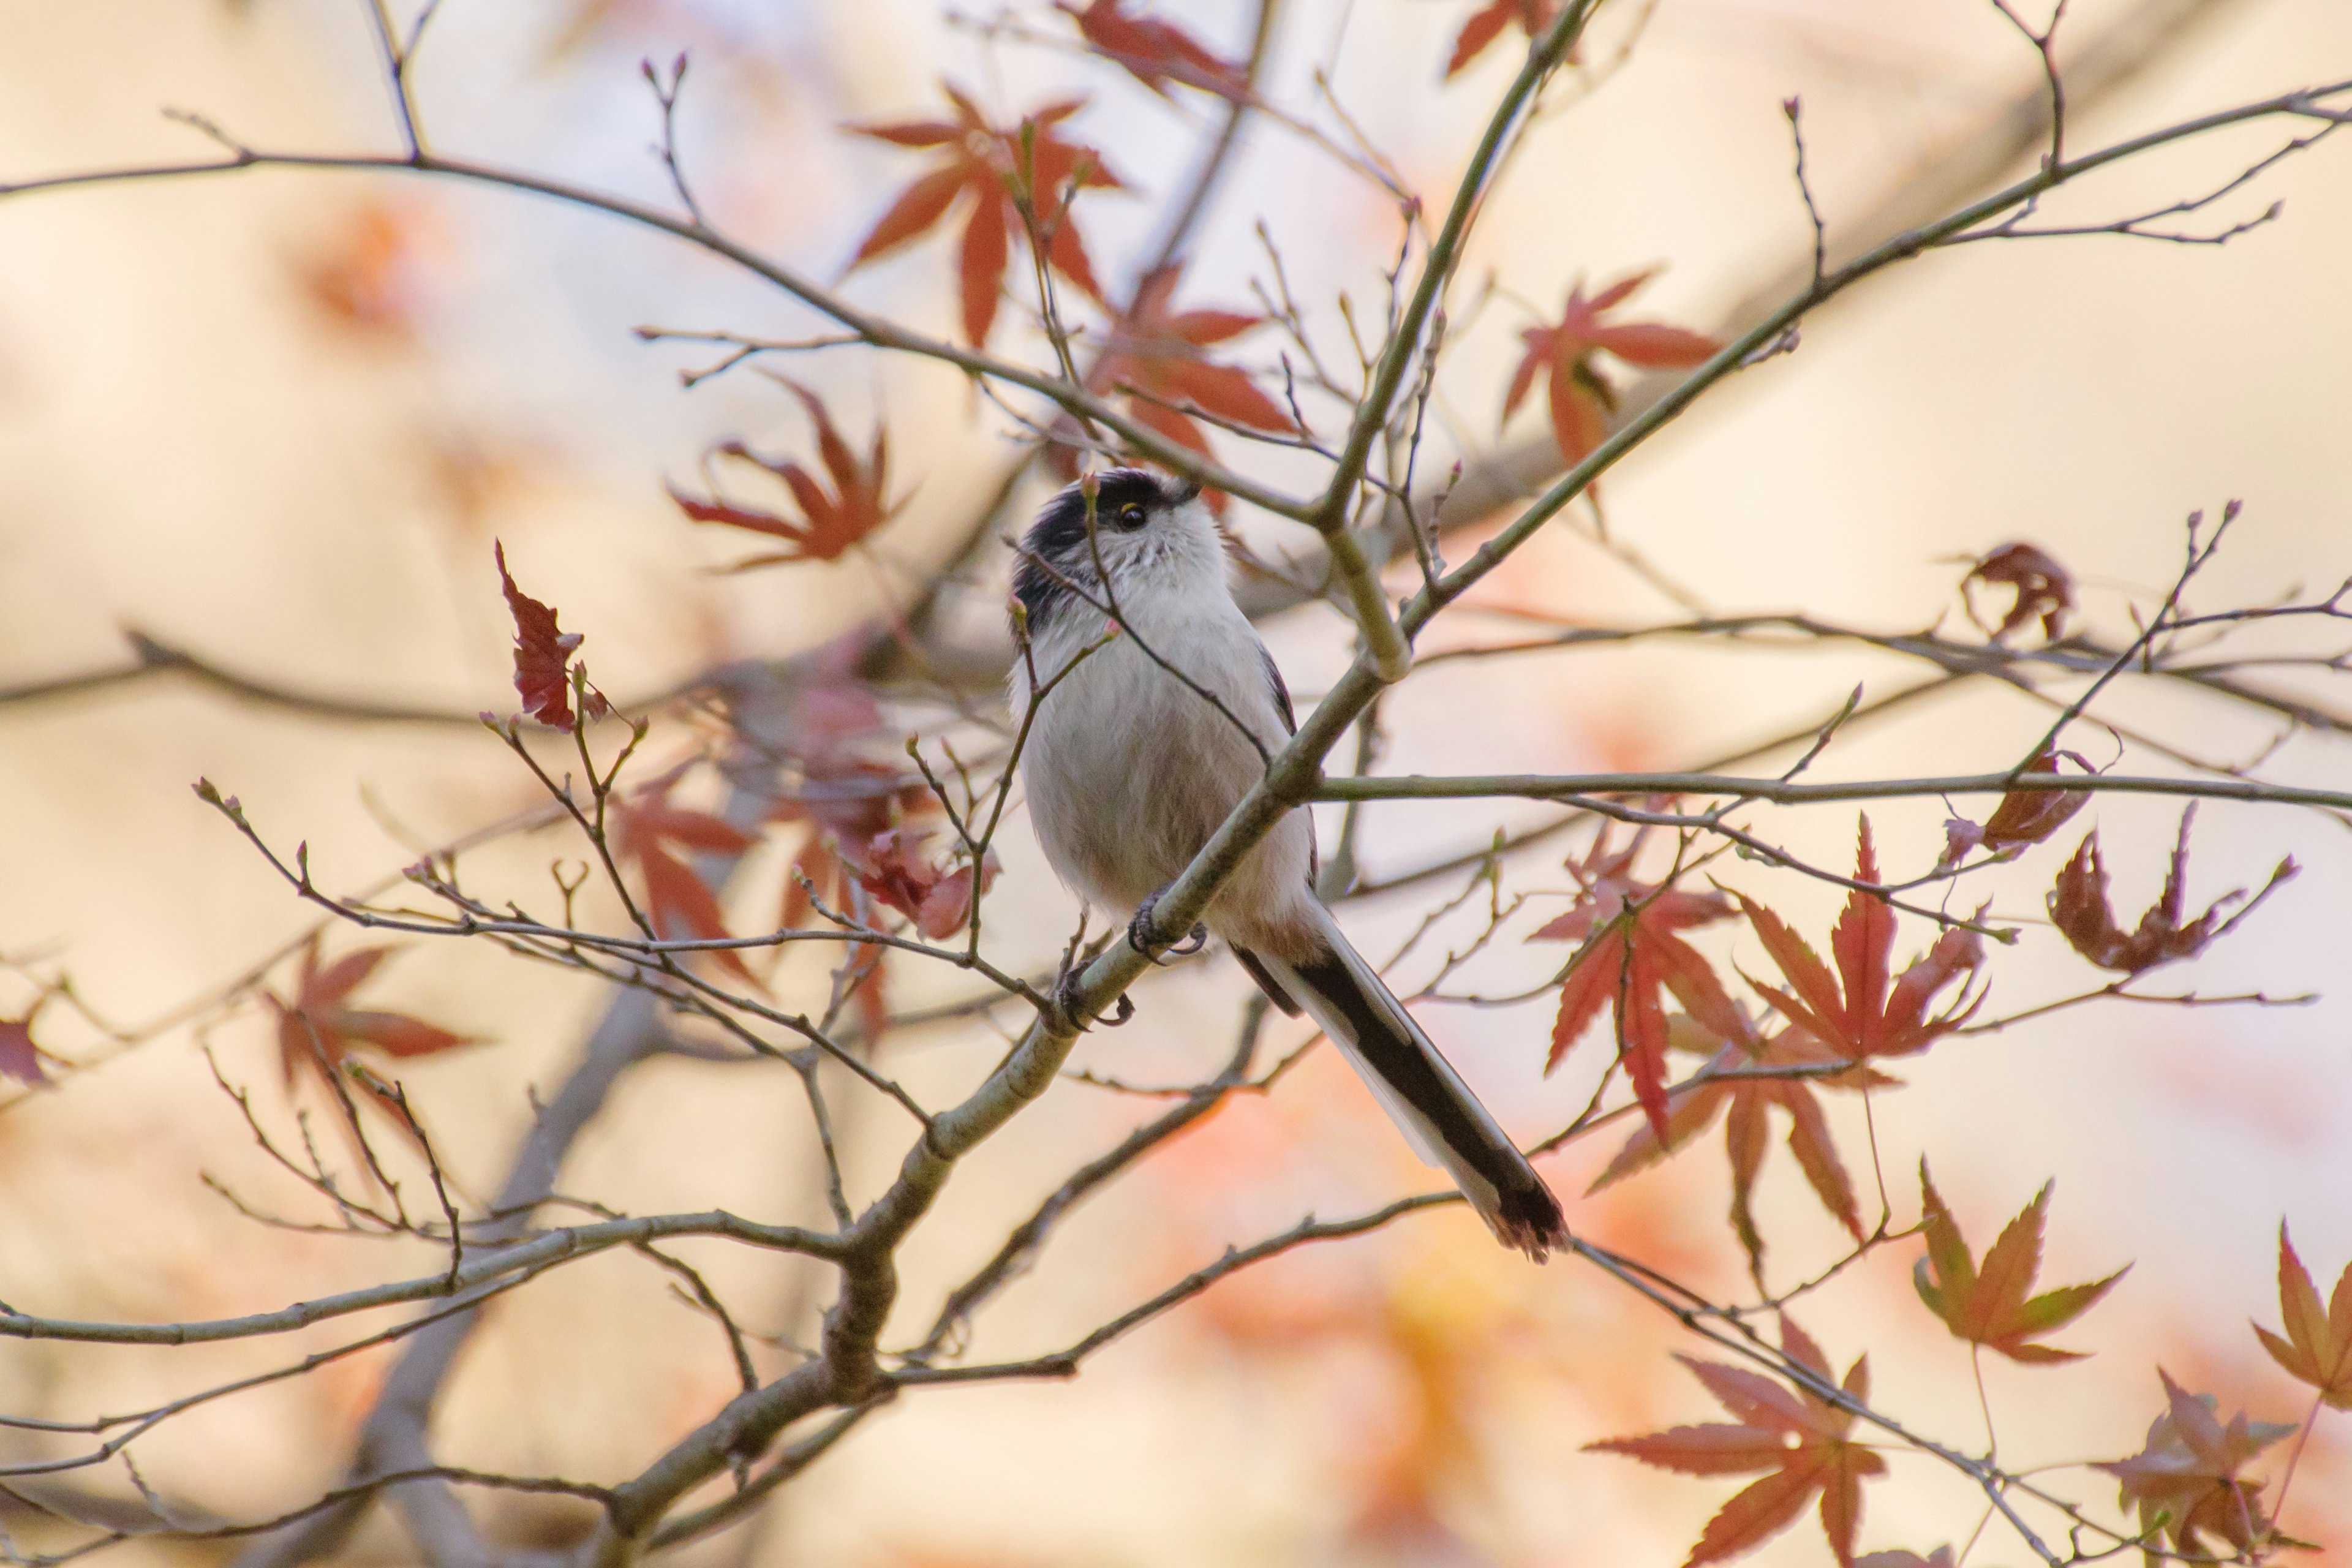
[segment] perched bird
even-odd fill
[[[1097,475],[1091,509],[1082,483],[1066,488],[1045,507],[1023,542],[1013,586],[1031,645],[1011,679],[1013,713],[1026,714],[1034,689],[1043,692],[1020,763],[1034,826],[1049,861],[1070,888],[1097,908],[1137,912],[1129,932],[1138,946],[1151,906],[1261,776],[1296,724],[1278,668],[1230,594],[1227,553],[1195,487],[1122,468]],[[1280,1009],[1310,1014],[1339,1047],[1425,1161],[1445,1169],[1497,1237],[1539,1261],[1568,1238],[1559,1201],[1346,936],[1315,891],[1316,849],[1308,814],[1289,813],[1247,854],[1208,906],[1204,921]]]

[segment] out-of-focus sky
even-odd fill
[[[0,201],[0,687],[110,664],[134,627],[220,665],[321,691],[464,712],[512,707],[492,539],[617,697],[663,689],[719,660],[803,649],[869,613],[888,583],[921,568],[1009,453],[1003,422],[957,376],[842,355],[797,363],[855,437],[885,414],[910,502],[863,562],[722,577],[743,550],[677,515],[700,452],[741,435],[765,450],[805,449],[788,397],[750,374],[681,391],[675,372],[703,361],[630,329],[805,333],[818,324],[793,304],[673,242],[560,205],[446,183],[325,173],[135,184]],[[2242,498],[2237,531],[2198,590],[2206,608],[2321,589],[2352,573],[2352,447],[2338,368],[2352,360],[2352,152],[2322,146],[2270,172],[2230,214],[2279,220],[2219,248],[2107,238],[1975,246],[1909,265],[1809,327],[1800,351],[1743,376],[1607,483],[1616,532],[1719,610],[1791,609],[1882,628],[1957,624],[1954,559],[2017,536],[2042,542],[2077,573],[2090,621],[2128,634],[2124,607],[2168,580],[2183,517]],[[1725,1490],[1580,1452],[1581,1444],[1708,1417],[1668,1334],[1602,1279],[1495,1255],[1458,1213],[1212,1296],[1191,1318],[1148,1330],[1075,1383],[910,1398],[725,1548],[747,1561],[1193,1563],[1673,1562]],[[2290,1216],[2305,1257],[2331,1270],[2352,1253],[2352,1010],[2334,993],[2352,930],[2352,851],[2341,824],[2315,814],[2207,806],[2199,815],[2189,893],[2200,904],[2292,853],[2305,868],[2241,934],[2163,986],[2321,998],[2284,1010],[2084,1009],[1953,1044],[1875,1102],[1876,1132],[1899,1215],[1922,1150],[1979,1246],[2047,1177],[2057,1179],[2049,1279],[2135,1272],[2068,1342],[2116,1348],[2054,1373],[1991,1369],[2004,1458],[2116,1457],[2157,1408],[2152,1361],[2280,1420],[2303,1408],[2243,1321],[2271,1321],[2275,1226]],[[1089,139],[1135,194],[1088,198],[1087,234],[1107,275],[1124,279],[1148,242],[1206,111],[1169,107],[1061,50],[987,39],[918,0],[791,5],[446,1],[418,61],[418,100],[438,150],[664,202],[639,56],[691,51],[679,148],[714,218],[809,274],[833,280],[916,160],[838,132],[934,112],[942,73],[1014,112],[1086,76]],[[1853,212],[2032,77],[2031,57],[1988,5],[1663,0],[1631,65],[1543,127],[1480,228],[1468,270],[1501,290],[1475,320],[1440,384],[1447,429],[1475,448],[1495,441],[1502,390],[1530,308],[1551,311],[1575,279],[1663,267],[1637,313],[1699,326],[1805,244],[1780,100],[1798,93],[1832,244]],[[186,786],[200,774],[283,843],[306,838],[322,883],[361,885],[529,800],[513,759],[466,727],[297,721],[170,682],[0,713],[0,952],[68,968],[94,1007],[127,1024],[218,986],[305,927],[285,889]],[[393,1247],[271,1232],[239,1219],[196,1173],[276,1193],[186,1030],[0,1110],[0,1278],[26,1310],[116,1318],[246,1311],[430,1264]],[[164,107],[277,150],[388,147],[392,126],[360,5],[235,3],[0,5],[0,178],[202,155]],[[1400,692],[1385,772],[1670,766],[1824,715],[1905,668],[1846,650],[1727,657],[1689,647],[1453,668]],[[1178,1146],[1167,1172],[1080,1215],[981,1346],[1049,1349],[1212,1256],[1319,1205],[1333,1210],[1423,1180],[1323,1055]],[[625,1474],[726,1396],[717,1339],[647,1269],[605,1259],[500,1307],[455,1382],[441,1427],[446,1458],[494,1468]],[[811,1158],[790,1079],[662,1062],[632,1079],[563,1186],[635,1209],[726,1207],[814,1217]],[[524,1086],[554,1082],[603,999],[575,978],[438,945],[404,954],[373,995],[494,1042],[402,1074],[478,1192],[530,1114]],[[1272,68],[1288,97],[1326,65],[1340,98],[1417,187],[1444,189],[1507,75],[1506,47],[1442,90],[1437,65],[1467,7],[1449,0],[1318,0],[1286,10]],[[1393,212],[1305,145],[1260,125],[1192,256],[1184,302],[1247,308],[1263,216],[1303,302],[1377,300]],[[230,1514],[293,1501],[332,1468],[382,1368],[354,1363],[226,1405],[142,1446],[149,1479]],[[2080,145],[2352,71],[2352,14],[2335,0],[2242,0],[2073,129]],[[1003,1236],[1006,1217],[1141,1114],[1134,1101],[1062,1088],[991,1149],[933,1221],[908,1282],[916,1303]],[[1881,1401],[1958,1443],[1979,1441],[1975,1386],[1889,1257],[1832,1289],[1806,1323],[1843,1362],[1871,1351]],[[0,1406],[14,1413],[120,1408],[267,1364],[283,1347],[0,1353]],[[2008,765],[2048,721],[2021,700],[1977,689],[1843,742],[1816,767],[1822,777],[1976,772]],[[1720,1148],[1706,1146],[1575,1211],[1578,1225],[1732,1289]],[[1539,1080],[1549,1010],[1425,1011],[1432,1031],[1517,1130],[1558,1122],[1599,1070],[1599,1037]],[[1083,1047],[1077,1065],[1150,1082],[1204,1068],[1226,1047],[1238,980],[1228,966],[1155,982],[1141,1021]],[[1489,599],[1608,622],[1674,612],[1628,573],[1562,531],[1538,541]],[[2278,139],[2273,128],[2131,164],[2058,205],[2062,219],[2155,207],[2223,180]],[[1966,1489],[1916,1459],[1872,1491],[1864,1543],[1926,1550],[1975,1519]],[[2177,813],[2109,796],[2076,820],[2096,822],[2126,921],[2154,895]],[[2201,753],[2251,759],[2272,731],[2242,711],[2126,689],[2110,714]],[[1066,900],[1016,826],[996,919],[1019,963],[1058,947]],[[1374,874],[1486,839],[1495,819],[1463,805],[1370,813]],[[845,286],[930,330],[952,331],[946,246],[933,241]],[[1996,1012],[2096,983],[2045,930],[1992,968]],[[1762,1211],[1780,1259],[1832,1256],[1837,1238],[1778,1152]],[[2341,1433],[2315,1446],[2289,1526],[2341,1542],[2352,1529]],[[898,1066],[919,1094],[941,1099],[991,1057],[976,1030],[908,1036]],[[714,1280],[787,1332],[810,1322],[809,1280],[711,1253]],[[1339,668],[1344,640],[1315,610],[1269,628],[1294,687],[1309,696]],[[1986,885],[2005,918],[2035,920],[2076,827]],[[1829,890],[1740,865],[1725,874],[1819,938],[1835,909]],[[1942,845],[1934,803],[1874,809],[1894,865],[1923,870]],[[268,1027],[248,1016],[209,1032],[225,1072],[273,1093]],[[1840,807],[1760,819],[1818,861],[1851,854],[1853,814]],[[2266,776],[2342,787],[2341,740],[2302,737],[2263,763]],[[852,1113],[856,1173],[878,1182],[905,1129],[875,1106]],[[1367,951],[1410,932],[1429,896],[1355,910]],[[1481,988],[1531,983],[1556,950],[1498,952]],[[1170,9],[1231,50],[1242,22],[1227,4]],[[555,852],[543,840],[491,851],[492,874],[531,875]],[[2086,5],[2061,37],[2091,37],[2127,5]],[[1810,1525],[1769,1549],[1769,1562],[1818,1561]],[[1561,1159],[1557,1184],[1579,1190],[1606,1143]],[[1864,1129],[1851,1104],[1834,1109],[1859,1170]],[[1752,938],[1711,941],[1754,973]],[[773,867],[745,928],[772,918]]]

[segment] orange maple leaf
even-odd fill
[[[992,126],[963,93],[943,82],[955,119],[850,127],[859,133],[904,147],[940,150],[942,163],[902,191],[859,247],[850,265],[854,268],[909,243],[940,223],[961,200],[970,203],[959,258],[962,324],[969,342],[984,344],[995,317],[1013,240],[1030,237],[1014,193],[1024,192],[1048,265],[1093,299],[1101,295],[1082,240],[1068,211],[1070,196],[1079,188],[1121,188],[1095,149],[1062,140],[1054,128],[1083,107],[1083,100],[1056,102],[1035,110],[1010,131]]]
[[[1564,462],[1573,466],[1598,447],[1607,435],[1606,420],[1616,405],[1616,392],[1600,370],[1594,356],[1604,352],[1625,363],[1644,367],[1690,366],[1704,363],[1723,346],[1717,340],[1689,330],[1654,322],[1606,323],[1601,319],[1654,275],[1648,270],[1615,282],[1587,300],[1580,282],[1570,289],[1560,321],[1522,330],[1526,350],[1509,385],[1503,412],[1506,419],[1526,397],[1538,371],[1548,372],[1547,393],[1555,437]]]
[[[1643,844],[1639,835],[1623,850],[1612,850],[1604,834],[1583,859],[1567,864],[1582,889],[1571,910],[1541,927],[1528,940],[1574,941],[1585,943],[1566,974],[1545,1071],[1554,1070],[1607,1004],[1614,1004],[1622,1041],[1622,1058],[1651,1127],[1659,1139],[1667,1139],[1669,1110],[1664,1085],[1669,1031],[1661,992],[1670,992],[1698,1022],[1725,1039],[1745,1037],[1750,1030],[1705,958],[1675,932],[1725,918],[1734,911],[1719,894],[1696,894],[1637,881],[1631,869]]]
[[[743,461],[772,474],[788,488],[802,515],[795,518],[720,500],[702,500],[670,488],[671,499],[691,521],[740,528],[784,541],[785,549],[738,562],[729,571],[809,560],[834,562],[898,512],[906,501],[887,500],[887,432],[877,424],[868,457],[861,462],[840,435],[821,399],[798,383],[784,383],[806,408],[816,437],[820,459],[832,481],[831,489],[797,462],[761,458],[738,440],[717,447],[713,455]]]
[[[2284,1222],[2281,1224],[2278,1281],[2284,1339],[2257,1324],[2254,1331],[2270,1354],[2291,1375],[2317,1388],[2323,1402],[2337,1409],[2352,1410],[2352,1264],[2346,1265],[2324,1310],[2311,1277],[2292,1247]]]
[[[1788,1388],[1756,1372],[1677,1356],[1739,1422],[1678,1426],[1647,1436],[1600,1441],[1587,1447],[1624,1455],[1660,1468],[1699,1476],[1759,1474],[1763,1477],[1735,1495],[1711,1518],[1683,1565],[1690,1568],[1745,1552],[1788,1527],[1818,1493],[1819,1515],[1826,1538],[1840,1563],[1850,1565],[1862,1510],[1861,1481],[1885,1472],[1885,1460],[1848,1436],[1855,1416],[1800,1386]],[[1782,1319],[1782,1342],[1785,1353],[1827,1383],[1831,1375],[1823,1352],[1790,1320]],[[1868,1399],[1867,1355],[1856,1358],[1840,1386],[1856,1403]]]
[[[348,1000],[397,949],[386,945],[355,950],[321,967],[320,938],[314,934],[302,951],[293,997],[289,1000],[266,990],[261,994],[277,1016],[281,1073],[289,1092],[303,1075],[312,1078],[348,1108],[347,1086],[355,1086],[388,1115],[402,1137],[423,1149],[408,1109],[387,1091],[394,1088],[369,1072],[344,1068],[355,1046],[369,1046],[398,1058],[426,1057],[478,1041],[403,1013],[352,1007]],[[360,1135],[354,1123],[346,1129],[356,1143]],[[373,1169],[362,1148],[362,1164]]]
[[[1982,943],[1974,932],[1954,926],[1889,985],[1895,911],[1883,896],[1855,889],[1832,934],[1832,948],[1840,973],[1834,979],[1816,953],[1776,913],[1740,894],[1740,902],[1753,928],[1795,994],[1753,980],[1748,983],[1788,1019],[1852,1059],[1915,1053],[1959,1026],[1983,1000],[1981,991],[1971,999],[1966,984],[1943,1014],[1930,1016],[1927,1009],[1942,988],[1981,965]],[[1860,822],[1856,880],[1875,886],[1880,881],[1867,816]]]
[[[2024,1364],[2046,1364],[2080,1359],[2084,1354],[2031,1342],[2072,1321],[2104,1297],[2128,1270],[2128,1267],[2101,1279],[2029,1296],[2038,1272],[2048,1205],[2053,1184],[2046,1183],[2034,1198],[2005,1228],[1979,1263],[1973,1258],[1950,1213],[1933,1186],[1925,1159],[1921,1163],[1924,1231],[1928,1249],[1915,1266],[1914,1284],[1921,1299],[1957,1338],[1990,1349]]]

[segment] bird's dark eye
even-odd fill
[[[1146,511],[1140,505],[1129,504],[1119,510],[1117,521],[1122,528],[1134,529],[1142,527],[1146,521]]]

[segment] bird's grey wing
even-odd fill
[[[1286,732],[1295,733],[1297,728],[1292,700],[1284,678],[1275,658],[1260,639],[1257,644],[1260,659],[1268,680],[1276,707]]]

